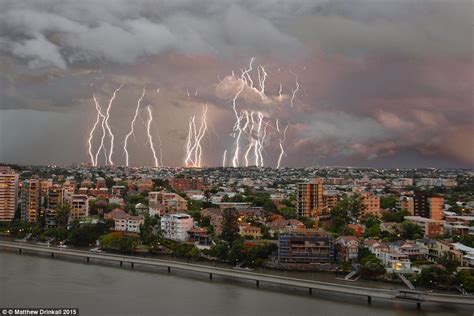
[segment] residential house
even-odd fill
[[[239,233],[242,237],[247,238],[259,239],[262,237],[261,228],[257,226],[254,226],[249,224],[245,224],[243,225],[239,225]]]
[[[144,218],[141,216],[135,216],[131,215],[120,209],[115,209],[110,212],[104,215],[104,219],[110,219],[114,221],[114,226],[113,230],[120,231],[139,233],[140,231],[140,225],[144,224]]]
[[[193,218],[189,215],[185,213],[176,213],[172,214],[167,214],[161,217],[161,228],[164,234],[164,237],[170,239],[178,241],[186,241],[188,238],[188,231],[192,229],[194,225]]]
[[[358,259],[359,247],[360,243],[358,238],[354,236],[339,236],[335,241],[335,246],[338,259],[343,262],[348,262],[353,261]]]
[[[304,223],[298,220],[294,219],[285,219],[281,218],[283,219],[276,219],[271,222],[267,223],[267,227],[269,228],[269,232],[271,236],[275,236],[275,234],[279,234],[293,229],[304,229],[305,227]]]

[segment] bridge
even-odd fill
[[[411,290],[384,289],[354,286],[309,280],[273,275],[269,275],[247,271],[229,269],[167,260],[146,258],[105,253],[99,253],[61,248],[35,245],[17,242],[12,242],[0,241],[0,249],[7,249],[16,251],[20,254],[26,252],[47,254],[54,258],[58,256],[82,258],[88,262],[92,259],[102,261],[106,261],[117,262],[122,267],[125,263],[132,268],[136,265],[159,267],[165,268],[169,273],[173,270],[189,271],[208,275],[211,281],[215,275],[254,282],[258,288],[261,283],[270,283],[290,287],[303,288],[308,290],[309,294],[312,294],[313,290],[318,291],[346,294],[366,297],[369,305],[373,298],[384,300],[397,300],[413,302],[420,308],[422,303],[460,304],[465,305],[474,305],[474,296],[469,296],[431,293]]]

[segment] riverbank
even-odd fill
[[[271,275],[289,277],[313,281],[330,282],[338,284],[342,284],[368,287],[385,289],[398,288],[404,288],[403,284],[399,284],[373,280],[360,279],[356,281],[350,281],[340,280],[341,277],[345,276],[345,272],[313,271],[296,271],[284,270],[272,268],[259,267],[252,270],[252,271],[264,274]],[[234,266],[224,262],[207,260],[203,258],[193,261],[168,254],[136,253],[132,254],[114,253],[110,253],[117,255],[132,255],[139,258],[144,258],[168,260],[184,263],[195,263],[201,265],[230,269],[234,268]],[[8,236],[0,236],[0,241],[20,242],[13,237]],[[85,251],[89,251],[90,248],[70,247],[66,249]],[[31,245],[37,245],[37,242],[23,241],[20,243],[25,243]]]
[[[261,283],[278,285],[289,288],[300,288],[308,290],[310,295],[314,290],[318,292],[331,292],[337,294],[346,294],[365,297],[370,305],[372,298],[395,301],[409,301],[416,304],[419,309],[422,303],[431,302],[431,303],[460,304],[474,305],[474,300],[470,297],[455,295],[436,294],[424,292],[392,289],[393,290],[343,285],[332,283],[291,278],[237,270],[219,268],[202,265],[175,262],[171,261],[105,254],[91,253],[91,252],[24,244],[20,243],[8,242],[2,241],[0,245],[2,249],[18,250],[20,256],[24,251],[36,253],[50,254],[52,259],[57,256],[79,258],[86,259],[88,263],[92,260],[101,260],[119,263],[121,267],[128,264],[133,269],[135,265],[139,265],[166,268],[169,274],[173,270],[183,271],[209,275],[209,279],[213,281],[213,276],[216,276],[238,280],[255,282],[256,287],[259,287]]]
[[[384,289],[408,289],[406,285],[398,278],[393,278],[389,276],[384,278],[372,279],[357,278],[355,281],[349,281],[344,279],[348,272],[334,270],[330,271],[320,270],[313,270],[309,271],[301,270],[287,270],[269,266],[265,267],[257,267],[253,269],[243,269],[243,271],[254,271],[259,273],[268,275],[289,277],[311,281],[315,281],[328,282],[336,284],[356,286]],[[104,252],[102,253],[109,253],[113,255],[122,255],[133,256],[139,258],[144,258],[175,261],[182,263],[193,263],[213,267],[217,267],[227,269],[234,269],[235,266],[216,260],[212,260],[202,257],[193,259],[189,259],[173,255],[170,253],[163,253],[135,252],[126,254],[118,252]],[[0,236],[0,240],[11,242],[19,242],[31,245],[44,246],[48,244],[31,241],[21,241],[11,236]],[[417,287],[417,290],[425,291],[429,291],[433,293],[446,294],[460,294],[456,289],[441,290],[433,288],[427,288]],[[69,245],[67,249],[83,251],[88,251],[92,248],[70,247]]]

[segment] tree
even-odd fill
[[[380,207],[383,209],[394,209],[396,206],[397,202],[397,198],[393,195],[388,195],[384,196],[381,196],[380,199]]]
[[[233,243],[235,240],[240,238],[239,233],[239,228],[236,214],[234,208],[228,208],[223,210],[223,223],[222,230],[221,239],[229,243]]]
[[[18,204],[15,210],[14,219],[19,220],[20,220],[21,216],[21,204]]]
[[[131,252],[137,247],[138,243],[138,238],[135,236],[129,235],[119,232],[113,232],[108,234],[107,234],[100,237],[100,243],[103,248],[107,250],[114,250],[124,252]]]
[[[278,211],[283,216],[288,219],[295,219],[297,216],[296,211],[294,207],[284,207]]]
[[[404,217],[407,216],[411,215],[408,211],[404,210],[400,210],[402,211],[395,211],[397,212],[389,211],[384,211],[382,214],[382,220],[385,222],[395,222],[400,223],[404,221]]]
[[[70,207],[68,203],[64,203],[63,205],[57,207],[55,216],[58,226],[62,226],[63,227],[67,226],[68,221],[70,214]]]
[[[462,215],[463,211],[463,208],[459,206],[456,204],[454,204],[454,205],[450,207],[447,211]]]
[[[290,208],[291,207],[293,207],[293,203],[288,199],[283,199],[281,203],[286,206]]]
[[[156,228],[158,224],[158,219],[154,216],[150,216],[149,214],[145,214],[144,222],[145,223],[140,226],[140,237],[143,243],[147,245],[155,243],[159,238],[160,237],[155,234],[156,230],[155,228]]]
[[[90,202],[90,209],[89,211],[90,215],[98,215],[96,214],[107,212],[112,210],[113,209],[109,209],[109,205],[106,200],[102,199],[97,199]]]
[[[227,243],[220,241],[211,249],[211,255],[212,255],[223,261],[226,261],[227,259],[227,255],[229,250],[229,246]]]
[[[461,286],[462,283],[462,288],[463,288],[468,292],[474,292],[474,273],[471,271],[466,270],[462,270],[457,273],[456,279],[457,283]]]
[[[407,239],[412,240],[422,238],[423,236],[421,228],[416,224],[409,221],[405,221],[400,224],[400,237],[403,239]]]
[[[374,226],[379,225],[380,225],[380,221],[378,217],[371,215],[369,215],[362,219],[362,223],[366,226],[367,229],[369,229]]]
[[[268,201],[266,201],[263,206],[263,210],[266,212],[273,213],[277,212],[278,210],[277,206],[270,200]]]
[[[372,237],[376,237],[380,236],[381,232],[380,224],[375,224],[377,225],[374,225],[369,228],[367,228],[364,234],[364,237],[368,238]]]
[[[115,182],[113,178],[111,177],[107,177],[105,178],[106,186],[109,190],[110,189],[115,185]]]
[[[364,237],[368,238],[371,237],[375,237],[380,236],[381,232],[380,221],[377,217],[372,215],[367,215],[362,221],[362,222],[366,227],[365,234],[364,232]]]
[[[331,215],[333,218],[338,217],[343,220],[346,224],[350,222],[351,218],[353,221],[359,217],[360,213],[364,211],[365,207],[362,202],[361,196],[357,194],[352,196],[347,196],[340,200],[336,205],[331,211]]]
[[[107,232],[110,227],[110,222],[99,222],[96,224],[89,223],[81,224],[77,221],[74,221],[71,226],[69,230],[68,236],[68,240],[71,245],[78,246],[87,246],[94,245],[101,235]]]
[[[447,274],[451,274],[450,275],[456,271],[459,264],[457,261],[453,260],[453,258],[447,254],[445,254],[437,259],[437,262],[443,266],[446,270]]]
[[[466,246],[470,247],[474,247],[474,235],[469,235],[469,234],[467,235],[459,236],[455,236],[453,237],[454,241],[461,243]]]
[[[360,264],[359,271],[362,276],[367,277],[375,277],[381,275],[385,273],[385,269],[380,259],[379,259],[366,248],[362,248],[359,252],[359,260]]]
[[[349,227],[345,226],[344,226],[340,232],[339,234],[342,236],[355,236],[355,230]]]
[[[235,240],[229,250],[228,255],[228,261],[232,263],[236,262],[235,263],[243,261],[245,257],[243,253],[244,248],[243,244],[241,240]]]

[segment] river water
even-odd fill
[[[259,316],[268,315],[343,315],[347,316],[386,315],[474,315],[474,310],[469,307],[445,307],[435,304],[423,304],[421,310],[417,310],[414,303],[380,301],[373,298],[372,305],[367,305],[365,298],[316,292],[311,297],[305,290],[281,287],[262,283],[260,288],[256,288],[254,283],[231,280],[215,276],[212,282],[202,275],[178,271],[168,274],[164,269],[137,267],[133,270],[125,266],[121,268],[112,263],[90,264],[74,259],[53,259],[37,255],[18,254],[0,249],[0,307],[78,307],[81,315],[253,315]]]

